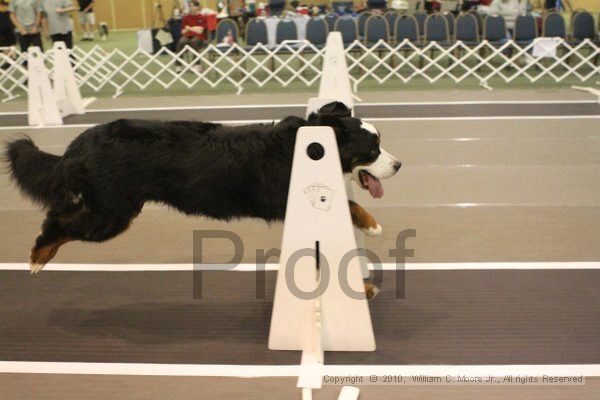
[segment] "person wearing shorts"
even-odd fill
[[[80,23],[82,27],[83,31],[83,41],[94,41],[94,31],[96,22],[95,19],[95,15],[93,10],[94,0],[78,0],[80,9],[79,10],[79,15]]]

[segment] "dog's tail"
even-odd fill
[[[8,164],[9,173],[21,191],[35,202],[45,207],[58,202],[64,197],[63,180],[63,175],[60,163],[61,157],[40,151],[28,135],[24,137],[8,142],[6,146],[5,159]]]

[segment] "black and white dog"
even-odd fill
[[[226,126],[206,122],[174,121],[119,120],[91,128],[79,135],[68,147],[62,157],[40,151],[28,136],[8,143],[6,153],[12,177],[24,194],[47,210],[46,219],[31,251],[30,264],[32,273],[36,273],[53,258],[61,245],[74,240],[103,242],[125,231],[147,201],[163,203],[189,215],[200,215],[223,220],[246,217],[255,217],[270,221],[284,219],[296,133],[300,127],[314,125],[334,127],[344,173],[377,198],[384,194],[380,179],[389,178],[399,170],[401,163],[380,147],[380,135],[372,125],[350,116],[350,110],[341,103],[330,103],[308,118],[288,117],[276,124]],[[381,228],[370,214],[354,202],[350,202],[353,223],[369,235],[381,234]]]

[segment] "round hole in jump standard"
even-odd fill
[[[316,161],[321,159],[324,155],[325,151],[323,147],[320,143],[314,142],[310,144],[309,144],[307,148],[307,154],[311,159]]]

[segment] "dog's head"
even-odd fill
[[[363,189],[368,190],[375,199],[383,196],[383,187],[380,180],[389,178],[397,173],[401,166],[399,161],[381,147],[381,135],[373,125],[356,118],[351,117],[351,111],[342,103],[336,102],[328,104],[309,116],[309,124],[332,127],[335,131],[343,172],[360,185]]]

